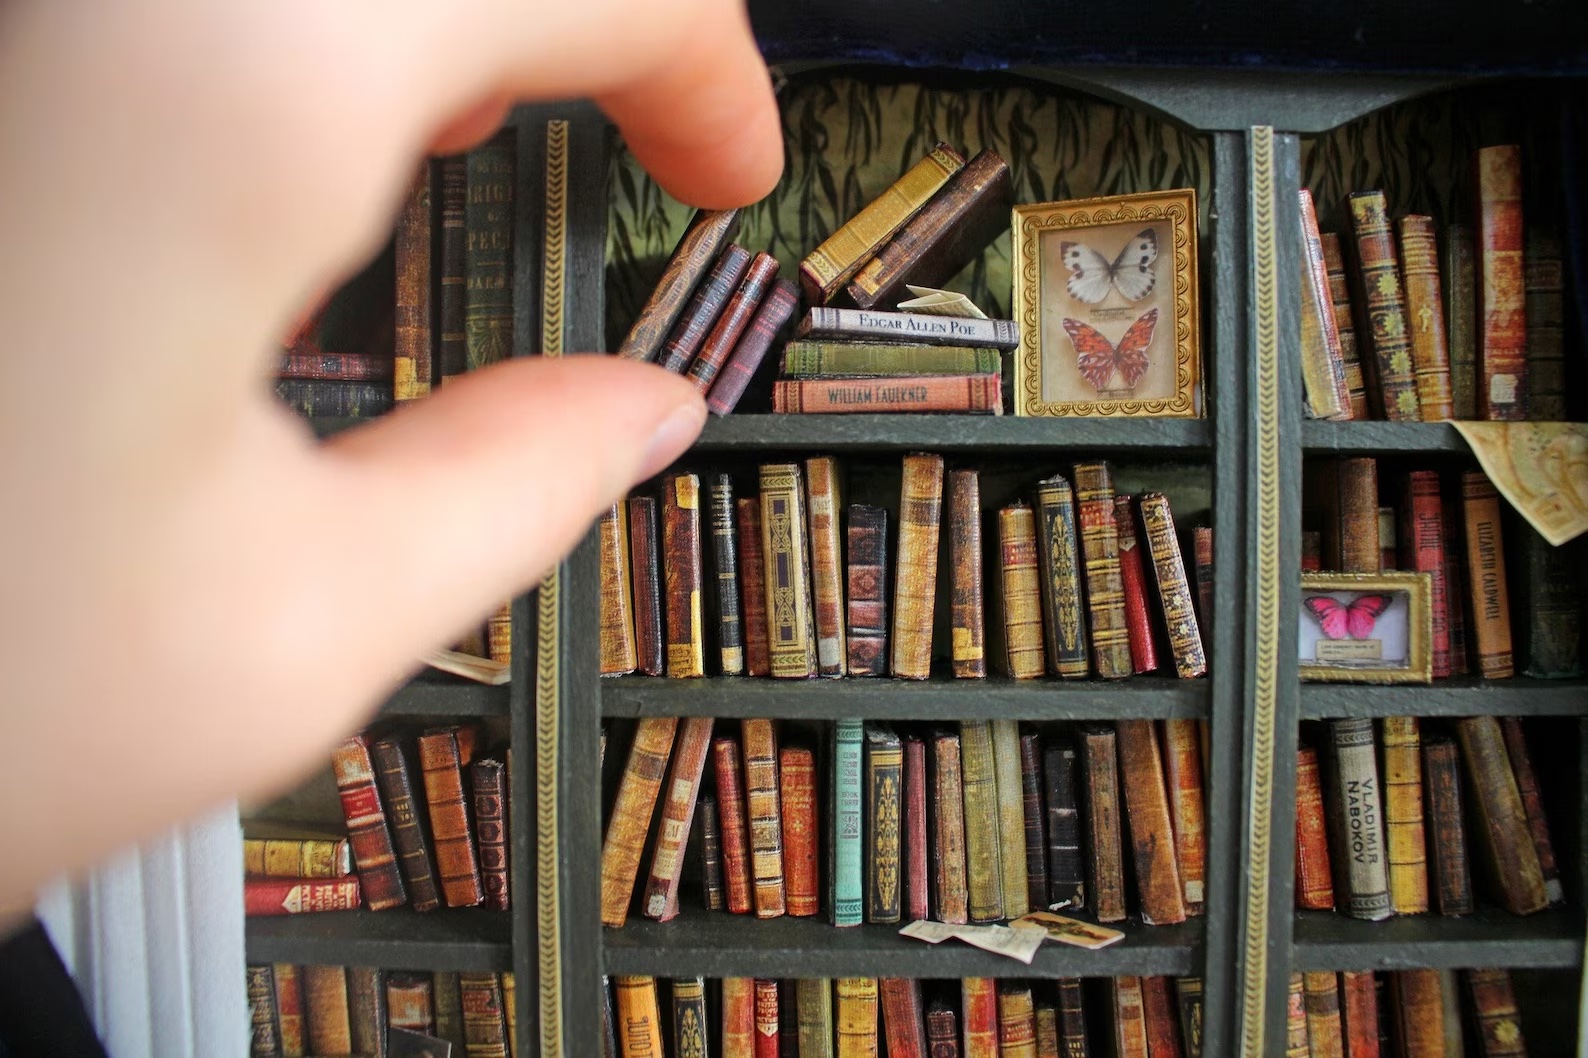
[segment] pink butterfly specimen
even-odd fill
[[[1372,635],[1377,618],[1387,610],[1393,600],[1388,594],[1364,594],[1347,605],[1326,596],[1305,597],[1303,604],[1319,621],[1325,636],[1332,640],[1344,639],[1348,635],[1354,639],[1366,639]]]
[[[1136,320],[1125,332],[1116,345],[1090,325],[1072,318],[1063,318],[1062,323],[1076,351],[1078,368],[1088,383],[1101,393],[1117,370],[1126,389],[1133,389],[1145,374],[1150,364],[1146,351],[1152,339],[1158,317],[1158,308],[1153,308]]]

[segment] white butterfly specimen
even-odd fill
[[[1066,287],[1073,298],[1088,304],[1098,304],[1106,298],[1111,287],[1118,290],[1129,301],[1138,301],[1151,294],[1155,286],[1154,264],[1158,255],[1158,245],[1155,230],[1149,227],[1131,238],[1111,263],[1091,246],[1076,242],[1060,242],[1060,251],[1063,265],[1071,272]]]

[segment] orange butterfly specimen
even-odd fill
[[[1111,342],[1092,326],[1066,316],[1061,322],[1076,349],[1079,371],[1097,391],[1102,392],[1117,370],[1126,389],[1133,389],[1145,374],[1150,364],[1146,352],[1152,340],[1158,317],[1158,308],[1153,308],[1136,320],[1126,331],[1117,344]]]

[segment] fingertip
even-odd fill
[[[719,141],[706,145],[649,138],[642,132],[625,131],[627,147],[664,190],[678,200],[702,209],[725,209],[745,206],[764,198],[776,185],[784,170],[784,145],[775,104],[768,89],[765,105],[753,104],[743,118],[730,123],[731,131]]]

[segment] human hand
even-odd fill
[[[500,364],[323,446],[269,396],[274,342],[315,291],[331,286],[382,243],[421,153],[454,151],[489,134],[512,100],[593,96],[622,129],[632,152],[680,199],[718,208],[765,194],[781,168],[781,144],[767,75],[734,0],[583,0],[575,4],[502,0],[278,0],[265,6],[215,0],[109,0],[93,5],[20,0],[0,10],[0,322],[10,383],[0,393],[0,495],[5,495],[2,637],[11,758],[0,772],[0,902],[224,797],[267,793],[318,760],[428,648],[444,643],[503,597],[532,583],[627,486],[671,461],[697,434],[705,411],[691,387],[650,367],[604,358]]]

